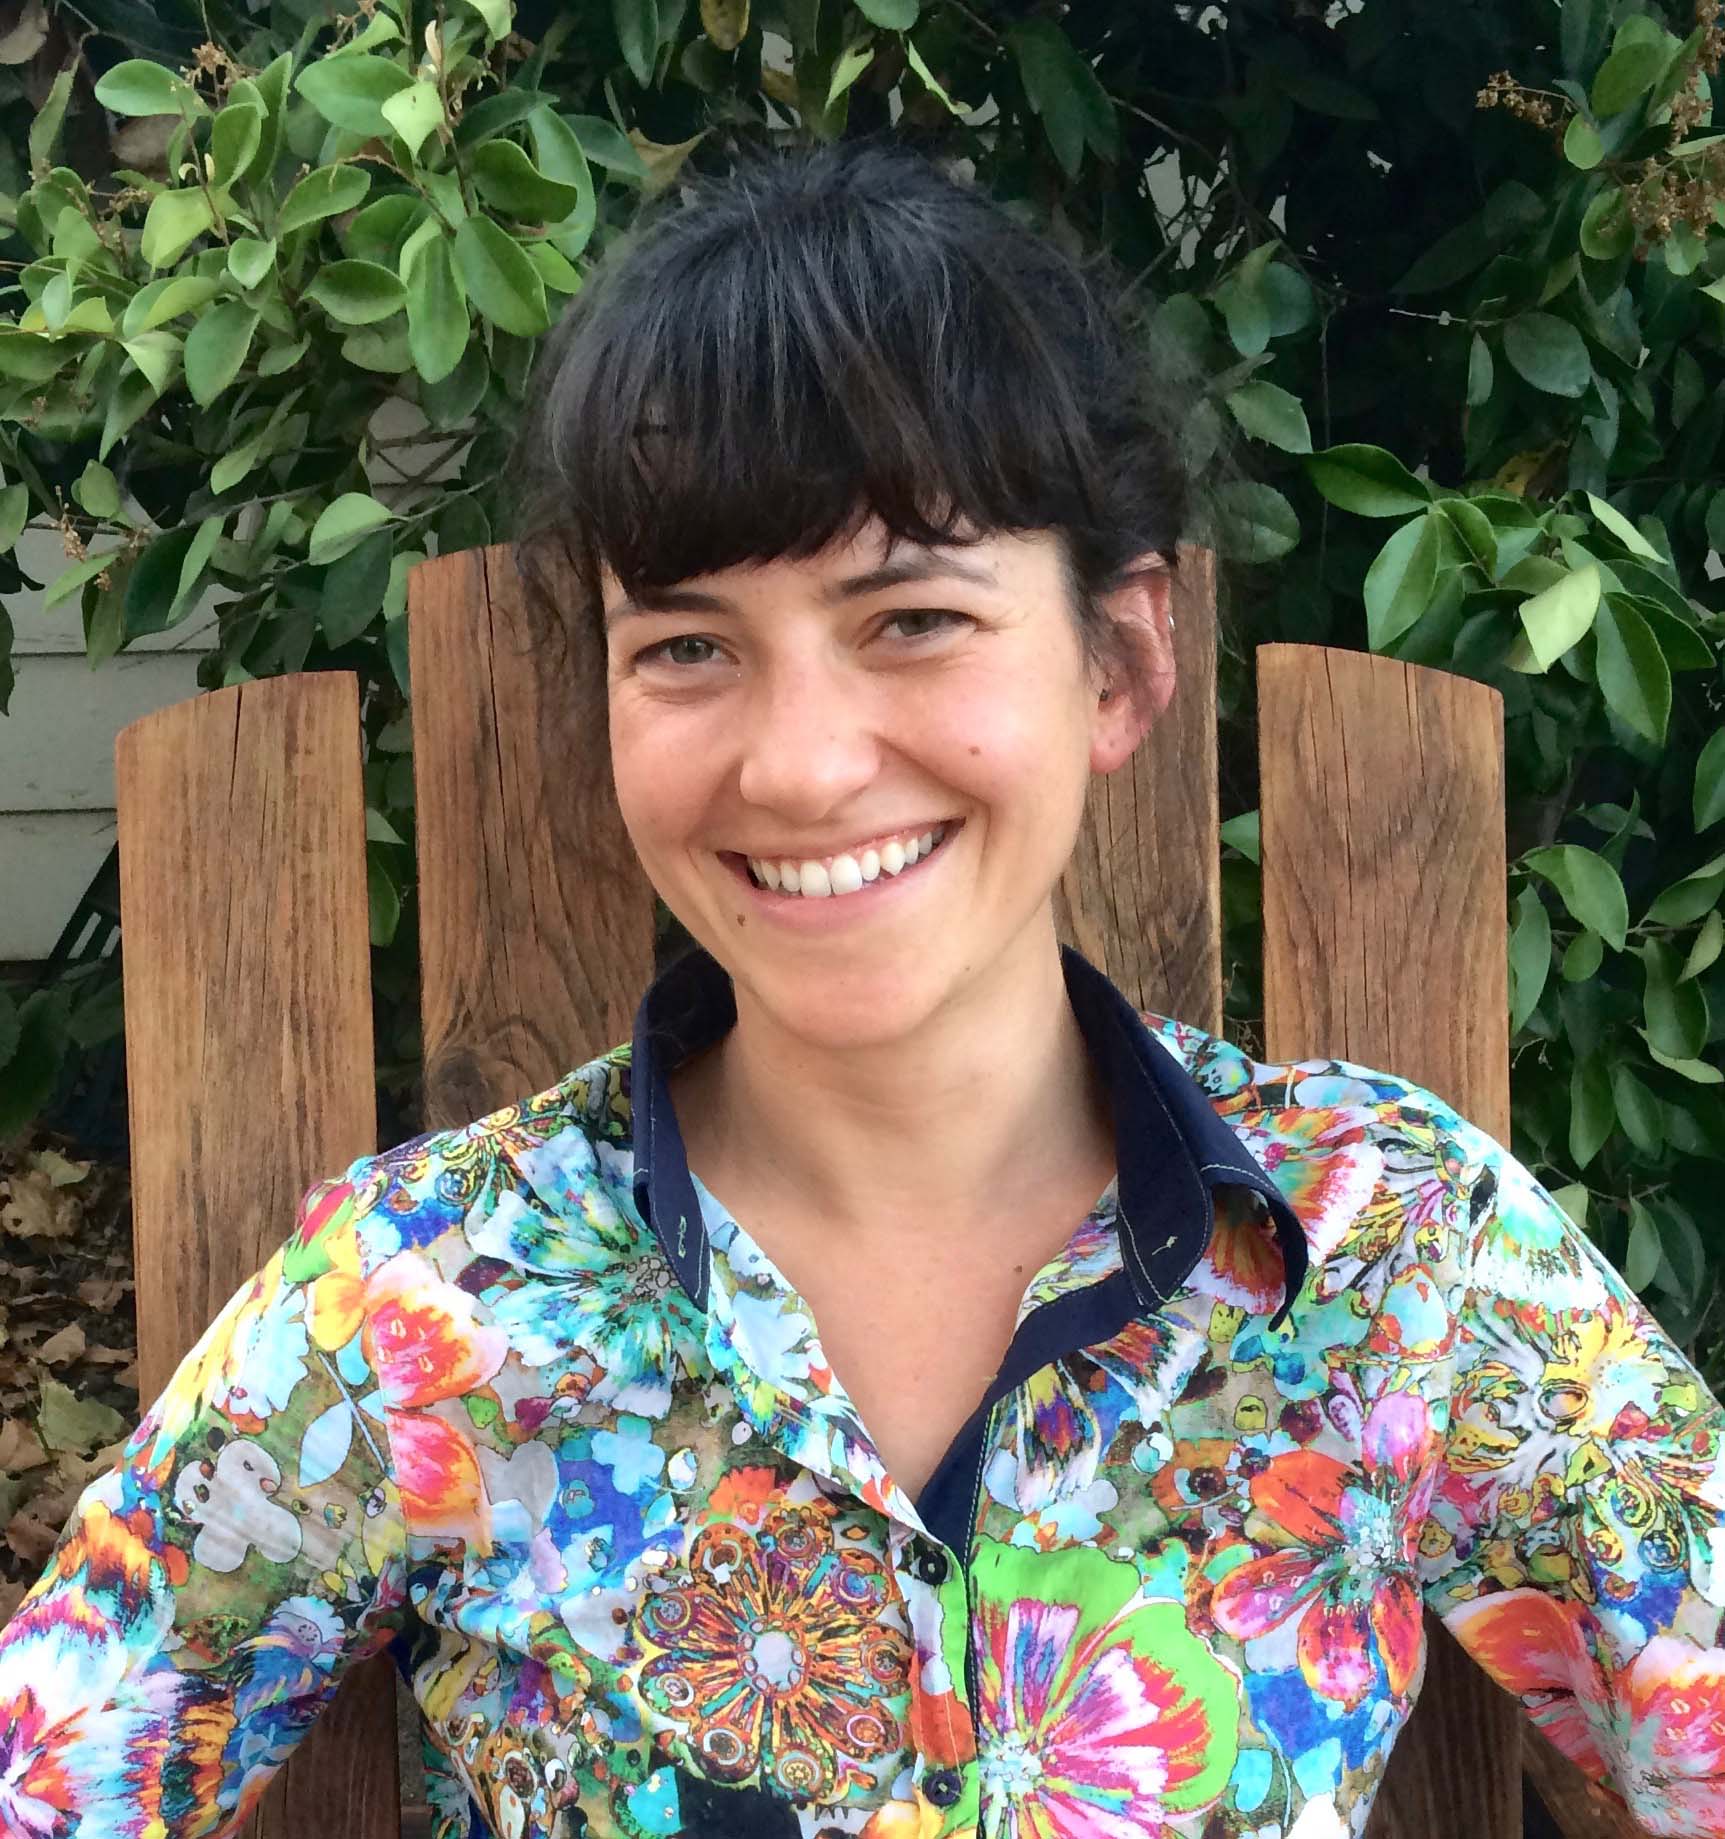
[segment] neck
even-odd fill
[[[1050,916],[988,979],[939,1011],[910,1037],[866,1048],[837,1050],[807,1041],[737,988],[738,1023],[722,1041],[672,1074],[671,1088],[693,1171],[729,1206],[820,1219],[823,1231],[877,1240],[922,1232],[931,1218],[960,1233],[969,1225],[998,1232],[1002,1217],[1037,1217],[1045,1204],[1068,1205],[1075,1183],[1087,1205],[1103,1189],[1114,1166],[1109,1105],[1071,1008]]]

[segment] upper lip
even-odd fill
[[[911,835],[920,835],[940,826],[953,827],[961,820],[950,817],[934,817],[900,825],[883,827],[863,838],[834,844],[775,846],[728,852],[757,860],[818,860],[842,854],[855,854],[886,841]]]

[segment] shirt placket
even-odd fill
[[[902,1804],[902,1821],[889,1808],[884,1824],[889,1839],[929,1839],[966,1832],[977,1825],[979,1797],[973,1715],[974,1691],[967,1559],[929,1531],[907,1493],[890,1480],[842,1385],[753,1358],[749,1337],[740,1331],[734,1280],[716,1258],[708,1297],[708,1358],[736,1401],[741,1417],[781,1455],[865,1503],[883,1517],[890,1566],[905,1610],[916,1654],[911,1683],[910,1736],[914,1801]],[[787,1320],[798,1314],[805,1326],[804,1348],[817,1348],[812,1317],[799,1296],[780,1284],[769,1292]],[[969,1521],[975,1527],[975,1492],[979,1490],[987,1440],[978,1450]]]

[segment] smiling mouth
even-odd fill
[[[726,852],[726,859],[758,889],[792,899],[821,899],[854,895],[879,882],[899,878],[938,851],[962,823],[948,819],[919,833],[908,832],[863,849],[817,860],[752,858]]]

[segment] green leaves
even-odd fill
[[[417,81],[385,97],[380,104],[380,114],[404,141],[411,159],[417,159],[427,138],[446,125],[443,99],[436,85],[425,81]]]
[[[1580,845],[1562,844],[1534,850],[1523,857],[1523,866],[1552,885],[1573,918],[1600,936],[1613,950],[1621,951],[1625,945],[1628,923],[1627,898],[1618,872],[1601,855]]]
[[[1596,669],[1599,685],[1610,708],[1631,728],[1656,744],[1664,739],[1671,706],[1671,669],[1653,632],[1628,596],[1608,596],[1597,617],[1598,640]]]
[[[1243,562],[1268,562],[1286,555],[1298,545],[1300,534],[1298,517],[1285,497],[1271,486],[1255,483],[1237,483],[1226,486],[1218,496],[1218,543],[1223,553],[1233,560]]]
[[[1436,579],[1440,547],[1434,512],[1401,526],[1389,537],[1368,571],[1363,585],[1371,649],[1384,651],[1419,619],[1430,601]]]
[[[367,195],[371,182],[369,174],[358,165],[340,164],[321,167],[309,173],[294,186],[284,202],[278,222],[278,234],[284,237],[315,222],[354,209]]]
[[[548,179],[517,143],[501,139],[486,142],[473,153],[472,167],[476,185],[485,203],[508,216],[543,222],[557,222],[567,217],[582,201],[581,187]]]
[[[455,263],[467,296],[487,319],[504,331],[531,337],[547,329],[550,322],[542,280],[521,246],[487,218],[469,217],[460,224],[454,242]]]
[[[116,64],[97,81],[93,91],[98,102],[115,113],[130,117],[206,115],[209,109],[192,85],[165,67],[147,60],[133,59]]]
[[[1646,917],[1648,922],[1659,925],[1680,926],[1694,923],[1715,907],[1721,891],[1725,891],[1725,856],[1717,856],[1663,891],[1649,907]]]
[[[213,228],[215,220],[209,195],[201,188],[161,191],[151,202],[145,221],[140,246],[145,261],[154,269],[175,264],[198,237]]]
[[[1007,36],[1029,106],[1040,119],[1057,160],[1070,179],[1076,175],[1087,147],[1105,161],[1118,158],[1118,128],[1112,103],[1089,64],[1076,51],[1060,26],[1050,19],[1034,18],[1013,26]]]
[[[406,271],[409,348],[415,368],[425,383],[435,384],[450,374],[461,360],[471,332],[466,300],[457,276],[452,249],[446,236],[436,232],[415,251]]]
[[[1515,918],[1509,945],[1511,1033],[1519,1033],[1537,1005],[1548,978],[1551,963],[1552,939],[1549,917],[1536,888],[1524,886],[1515,904]]]
[[[364,53],[327,57],[305,66],[293,86],[331,125],[368,137],[391,133],[393,125],[383,111],[383,103],[412,86],[413,80],[405,69],[388,58]]]
[[[1650,18],[1639,16],[1626,20],[1618,30],[1612,51],[1594,76],[1589,96],[1590,105],[1597,116],[1611,116],[1631,106],[1650,90],[1669,64],[1677,43]]]
[[[1634,227],[1625,196],[1620,187],[1612,183],[1597,194],[1587,208],[1580,227],[1578,240],[1582,253],[1597,261],[1610,261],[1628,253],[1634,242]]]
[[[1526,599],[1518,609],[1526,646],[1513,651],[1509,659],[1512,669],[1546,671],[1586,635],[1593,625],[1600,604],[1601,580],[1597,565],[1590,565],[1569,572],[1547,589]]]
[[[1698,833],[1725,819],[1725,727],[1719,727],[1707,740],[1697,760],[1692,803],[1693,826]]]
[[[193,397],[201,406],[208,406],[229,386],[245,361],[259,322],[259,312],[240,301],[228,301],[214,308],[198,322],[187,339],[184,356],[187,385]]]
[[[1643,1005],[1645,1033],[1648,1046],[1668,1062],[1698,1060],[1708,1033],[1708,1007],[1704,993],[1697,981],[1679,982],[1677,956],[1668,943],[1650,938],[1639,947],[1645,971]]]
[[[217,187],[230,187],[246,172],[262,144],[264,116],[257,107],[236,104],[223,108],[216,117],[211,130],[211,179]]]
[[[306,291],[306,297],[322,307],[331,318],[347,325],[362,326],[387,318],[406,306],[406,289],[396,273],[378,264],[357,259],[332,262],[321,269]]]
[[[1321,494],[1338,507],[1367,516],[1399,516],[1426,508],[1431,496],[1429,487],[1386,450],[1372,445],[1350,444],[1331,447],[1306,459],[1306,471]]]
[[[1297,397],[1269,381],[1254,379],[1232,391],[1226,399],[1228,408],[1241,427],[1249,434],[1287,452],[1306,455],[1311,452],[1311,437],[1305,410]]]
[[[1503,330],[1503,350],[1512,367],[1535,389],[1557,396],[1575,398],[1585,394],[1594,372],[1582,334],[1570,323],[1545,312],[1527,312],[1510,320]]]
[[[612,0],[612,14],[620,49],[626,64],[638,84],[644,89],[651,86],[660,36],[660,21],[656,0]]]
[[[368,536],[393,520],[393,514],[375,498],[365,493],[351,492],[339,496],[319,516],[310,535],[309,556],[314,565],[335,562],[354,549]]]

